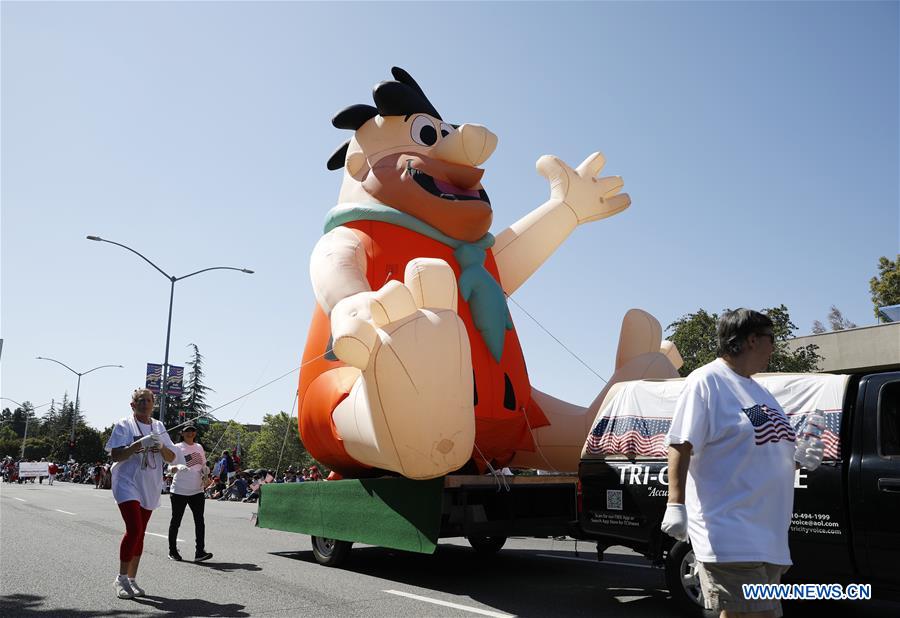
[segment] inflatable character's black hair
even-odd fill
[[[384,81],[374,86],[373,93],[375,107],[363,104],[352,105],[338,112],[332,119],[333,127],[355,131],[376,115],[387,116],[407,116],[418,113],[424,113],[443,120],[417,83],[403,68],[392,67],[391,71],[395,81]],[[327,163],[328,170],[337,170],[344,166],[349,139],[333,153]]]

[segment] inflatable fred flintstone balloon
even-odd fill
[[[550,199],[496,236],[491,235],[492,205],[482,181],[483,167],[496,147],[497,137],[482,125],[446,123],[409,73],[395,66],[392,80],[374,86],[374,105],[354,104],[335,115],[332,125],[354,133],[328,160],[329,170],[344,169],[338,203],[327,215],[324,233],[312,253],[310,273],[317,303],[305,348],[299,386],[299,431],[311,455],[341,476],[358,478],[393,472],[412,479],[429,479],[456,471],[476,473],[508,465],[574,471],[593,416],[586,409],[542,394],[532,388],[506,301],[579,225],[616,215],[631,204],[619,177],[598,177],[606,159],[599,153],[591,154],[575,169],[552,155],[539,158],[536,169],[549,181]],[[658,334],[649,353],[665,375],[644,377],[673,377],[676,372],[661,352]]]

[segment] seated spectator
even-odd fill
[[[242,500],[247,494],[248,484],[243,473],[236,475],[235,479],[228,485],[219,500]]]
[[[221,498],[222,494],[226,487],[225,483],[217,475],[216,477],[211,478],[204,491],[207,498],[213,499],[217,499]]]

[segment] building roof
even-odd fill
[[[888,323],[829,332],[794,338],[787,341],[788,348],[795,349],[811,344],[818,345],[817,353],[824,358],[819,361],[819,370],[828,373],[856,373],[868,371],[900,370],[900,322]]]

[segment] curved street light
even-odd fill
[[[170,294],[165,351],[162,380],[160,387],[160,404],[159,421],[164,422],[167,404],[168,377],[169,365],[168,361],[169,355],[174,289],[176,282],[201,273],[214,270],[231,270],[254,275],[254,271],[244,268],[221,266],[206,268],[178,277],[168,274],[146,257],[137,251],[123,244],[92,235],[86,237],[90,241],[104,242],[118,246],[135,254],[145,261],[170,281]]]
[[[54,362],[64,367],[78,376],[76,392],[75,411],[73,415],[72,428],[70,443],[74,443],[75,439],[76,423],[80,409],[79,405],[80,385],[81,377],[99,369],[110,367],[124,368],[122,365],[102,365],[83,372],[78,372],[59,360],[47,357],[42,357],[38,356],[36,359]],[[70,451],[72,450],[70,445]]]
[[[28,427],[28,422],[30,417],[30,413],[37,409],[49,405],[53,401],[37,406],[32,406],[30,412],[25,405],[10,398],[4,397],[0,397],[0,399],[12,402],[25,411],[25,426],[20,455],[20,459],[24,459],[25,443],[27,439]]]

